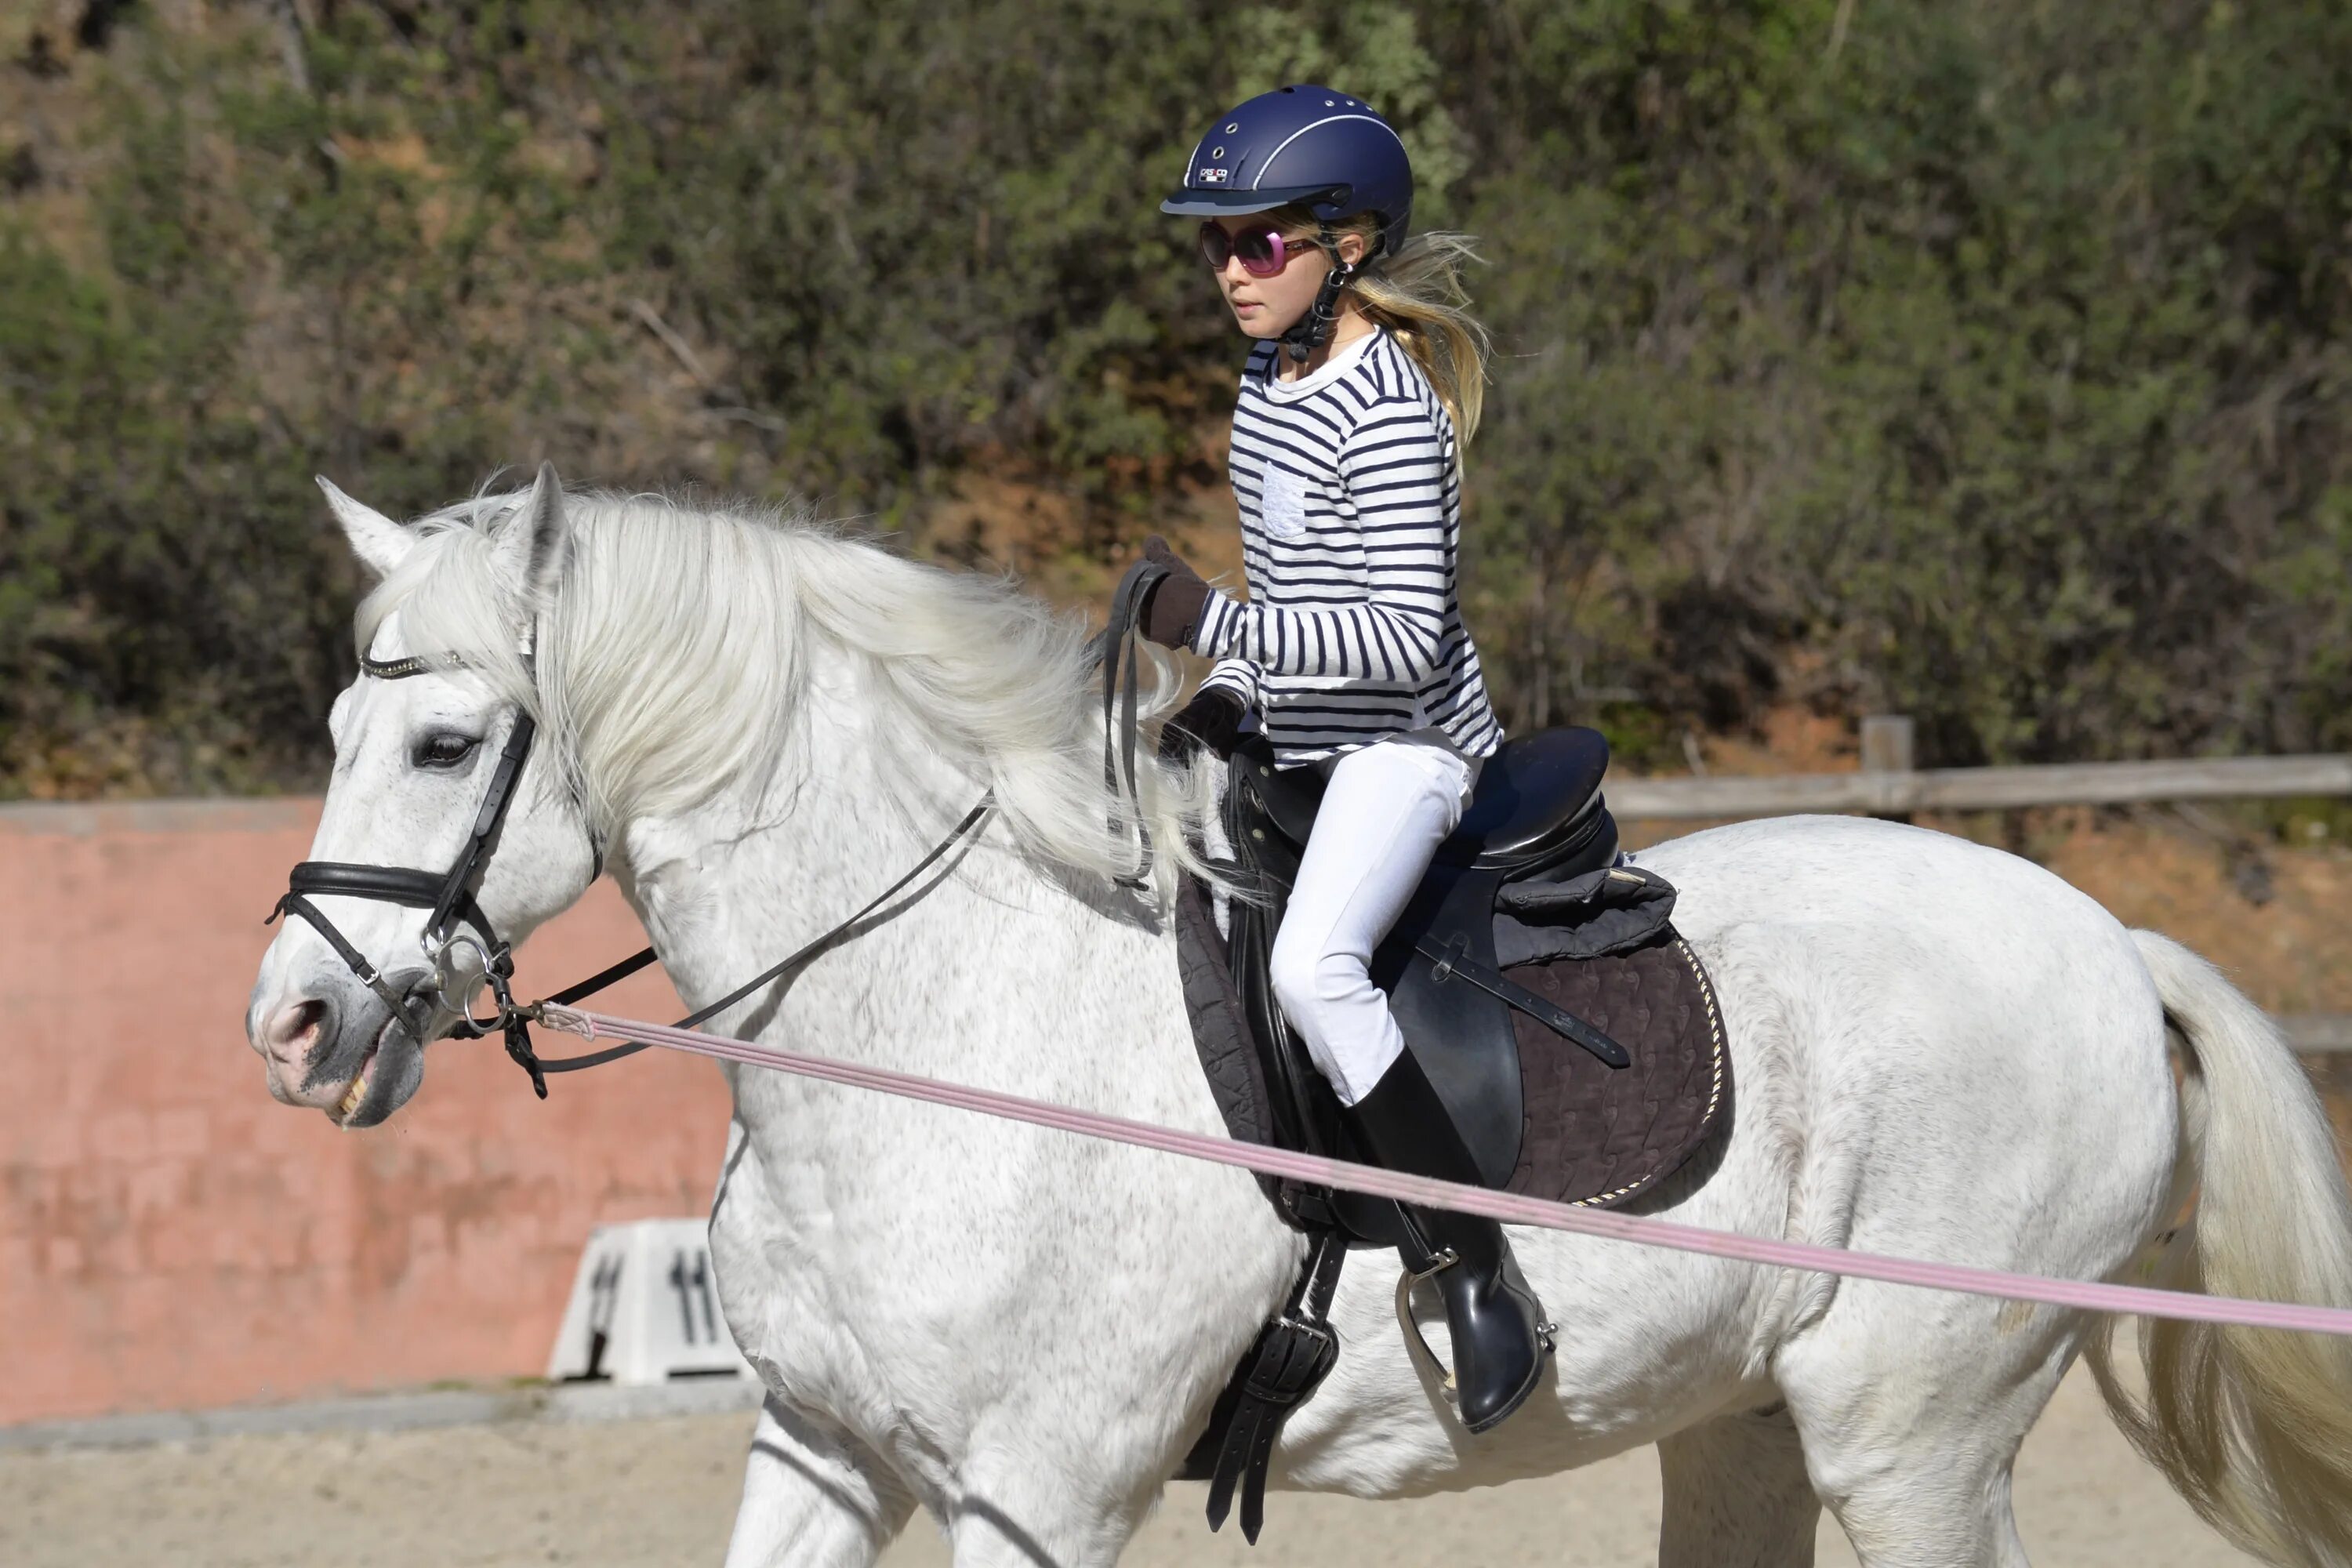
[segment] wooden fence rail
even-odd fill
[[[2108,805],[2205,799],[2352,795],[2352,754],[2316,755],[1902,771],[1874,769],[1844,773],[1755,777],[1619,778],[1607,786],[1611,809],[1622,819],[1729,819],[1805,813],[1864,812],[1891,816],[1927,811],[1964,811],[2075,805]]]
[[[1808,813],[1853,813],[1905,817],[1917,812],[1992,810],[2059,805],[2132,804],[2207,799],[2352,796],[2352,755],[2339,754],[1924,770],[1913,766],[1913,725],[1906,716],[1873,716],[1862,721],[1860,770],[1852,773],[1759,777],[1613,778],[1606,788],[1611,809],[1622,820],[1727,820]],[[2352,1015],[2310,1015],[2277,1019],[2299,1055],[2352,1055]]]

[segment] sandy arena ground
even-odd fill
[[[734,1415],[595,1424],[518,1423],[396,1433],[247,1436],[127,1450],[0,1454],[0,1562],[11,1568],[89,1568],[169,1563],[178,1568],[520,1568],[521,1564],[716,1565],[731,1521],[749,1418]],[[1233,1527],[1214,1537],[1204,1529],[1199,1486],[1175,1487],[1124,1560],[1143,1568],[1247,1563],[1389,1568],[1432,1561],[1500,1568],[1626,1568],[1653,1562],[1659,1505],[1654,1455],[1646,1449],[1563,1478],[1403,1504],[1276,1495],[1260,1548],[1250,1552]],[[2126,1448],[2081,1374],[2070,1379],[2022,1451],[2016,1501],[2027,1547],[2046,1568],[2220,1568],[2251,1562],[2225,1546]],[[920,1517],[884,1560],[885,1568],[939,1568],[950,1560],[935,1531]],[[1825,1516],[1819,1560],[1827,1568],[1854,1562],[1842,1536]]]

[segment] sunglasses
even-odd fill
[[[1303,238],[1287,241],[1275,229],[1251,229],[1234,236],[1214,221],[1204,221],[1200,228],[1198,241],[1202,255],[1213,272],[1223,272],[1228,261],[1237,258],[1251,277],[1270,278],[1282,273],[1289,260],[1316,247],[1316,240]]]

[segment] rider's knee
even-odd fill
[[[1319,1009],[1318,971],[1323,955],[1318,943],[1295,937],[1287,927],[1278,931],[1268,960],[1268,980],[1286,1015],[1303,1034],[1317,1034],[1311,1019]]]
[[[1315,1021],[1360,998],[1371,986],[1365,963],[1359,955],[1310,941],[1286,941],[1279,933],[1269,958],[1269,981],[1286,1014],[1303,1034],[1314,1038],[1327,1032]]]

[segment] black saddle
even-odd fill
[[[1559,879],[1609,867],[1616,858],[1619,837],[1600,790],[1609,756],[1606,741],[1593,730],[1564,727],[1513,740],[1484,763],[1470,805],[1370,965],[1410,1047],[1452,1114],[1488,1186],[1505,1187],[1519,1162],[1523,1128],[1522,1080],[1512,1013],[1524,1012],[1616,1068],[1629,1060],[1614,1041],[1503,976],[1496,958],[1496,893],[1507,882],[1538,874]],[[1272,991],[1268,962],[1274,936],[1321,801],[1326,776],[1315,767],[1277,770],[1268,743],[1256,735],[1244,740],[1232,757],[1223,823],[1245,878],[1263,890],[1263,899],[1233,901],[1227,948],[1234,988],[1259,1047],[1275,1121],[1271,1141],[1283,1146],[1356,1159],[1329,1088],[1285,1020]],[[1353,1194],[1283,1187],[1276,1204],[1308,1230],[1338,1226],[1360,1243],[1395,1245],[1402,1234],[1392,1203]]]
[[[1560,727],[1511,741],[1484,764],[1460,825],[1436,853],[1439,863],[1505,872],[1540,866],[1549,869],[1596,840],[1591,831],[1609,822],[1600,794],[1610,754],[1605,738],[1590,729]],[[1278,771],[1263,736],[1250,736],[1238,746],[1233,760],[1236,785],[1253,790],[1272,826],[1295,848],[1302,848],[1312,831],[1327,782],[1323,771],[1314,766]],[[1605,866],[1617,845],[1612,824],[1604,835],[1610,854],[1592,863]]]

